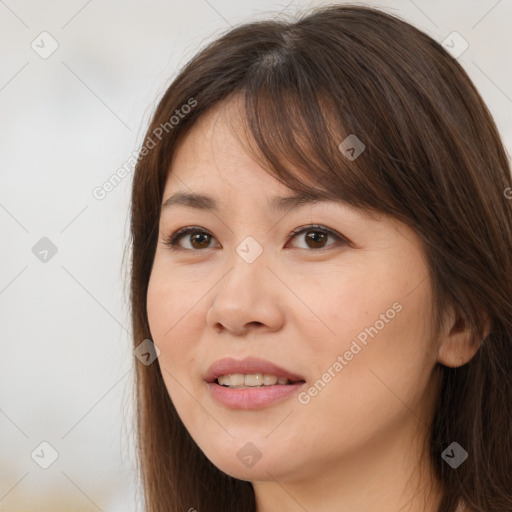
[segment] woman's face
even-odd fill
[[[164,204],[174,194],[206,195],[209,201],[174,201],[162,209],[158,242],[147,295],[147,311],[153,341],[161,351],[158,360],[167,390],[183,423],[201,450],[221,470],[244,481],[302,479],[327,471],[333,472],[342,464],[368,462],[383,446],[403,446],[414,439],[431,412],[435,393],[431,375],[438,354],[430,342],[429,316],[432,299],[427,267],[418,236],[407,226],[389,217],[373,218],[340,202],[284,203],[282,209],[270,207],[280,198],[294,193],[267,173],[247,153],[233,134],[235,110],[230,102],[204,116],[189,133],[175,155],[163,197]],[[264,360],[258,365],[218,365],[216,374],[209,371],[214,363],[224,358]],[[165,243],[176,231],[190,225],[196,229],[178,239],[174,249]],[[250,388],[229,388],[210,381],[218,374],[235,374],[223,383]],[[287,374],[297,384],[274,384],[276,378]],[[264,366],[267,362],[281,369]]]

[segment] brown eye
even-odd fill
[[[306,242],[306,247],[298,247],[302,249],[323,249],[335,244],[333,243],[326,245],[329,237],[333,238],[336,242],[349,243],[345,238],[331,230],[322,227],[310,226],[309,227],[301,228],[292,232],[291,237],[295,238],[303,234],[307,235],[301,238]]]
[[[316,231],[309,231],[306,235],[306,242],[310,247],[315,248],[319,248],[323,247],[329,236],[328,234],[322,232]]]
[[[164,243],[174,249],[197,250],[208,249],[211,241],[213,239],[212,235],[196,227],[188,227],[179,230],[170,237],[170,239],[164,241]],[[182,239],[191,246],[183,246],[180,242]],[[190,235],[187,238],[186,235]]]
[[[202,249],[207,248],[208,245],[211,240],[211,236],[209,234],[203,233],[197,233],[191,236],[190,235],[189,240],[192,246],[197,249]]]

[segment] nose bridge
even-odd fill
[[[224,293],[232,291],[240,293],[242,291],[248,291],[256,293],[264,286],[266,277],[265,274],[270,273],[266,267],[268,263],[266,255],[268,251],[264,251],[263,246],[253,236],[246,236],[236,247],[228,262],[230,269],[218,290]],[[242,297],[247,297],[249,293],[244,293]]]
[[[252,237],[245,237],[226,261],[229,268],[223,278],[213,290],[212,304],[207,316],[207,321],[211,326],[220,325],[233,332],[242,332],[247,324],[262,324],[274,330],[282,320],[282,313],[279,309],[279,302],[273,298],[275,291],[270,287],[274,276],[267,267],[268,263],[267,252],[263,250],[263,246]]]

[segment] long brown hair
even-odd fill
[[[175,148],[197,120],[214,106],[237,95],[245,100],[246,127],[253,140],[250,149],[272,175],[294,190],[326,198],[339,198],[356,207],[390,215],[411,226],[420,235],[428,261],[438,330],[441,314],[449,304],[455,307],[462,325],[469,326],[478,344],[483,339],[487,319],[492,329],[471,361],[457,369],[438,365],[443,380],[431,432],[429,458],[444,495],[438,512],[453,512],[460,499],[474,512],[508,512],[512,511],[512,204],[504,192],[512,186],[509,164],[493,119],[463,67],[434,40],[398,17],[365,6],[339,5],[316,10],[293,21],[261,21],[238,26],[207,46],[184,67],[164,94],[151,121],[134,174],[131,208],[131,303],[134,346],[151,337],[146,310],[146,293],[156,248],[162,196]],[[169,397],[158,364],[136,364],[138,451],[147,512],[204,512],[255,511],[255,500],[251,483],[226,476],[205,457],[183,425]],[[445,463],[440,454],[455,440],[470,454],[467,460],[455,470]],[[340,143],[353,134],[366,146],[357,159],[347,158]]]

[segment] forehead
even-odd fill
[[[250,149],[254,149],[252,136],[247,130],[243,100],[237,97],[217,105],[198,119],[194,125],[177,146],[169,169],[162,202],[162,213],[179,208],[186,208],[190,210],[220,212],[231,199],[241,198],[240,203],[257,202],[271,214],[281,214],[302,206],[326,205],[341,206],[345,211],[374,220],[381,220],[381,214],[354,207],[321,187],[312,177],[295,169],[291,170],[305,186],[301,191],[293,190],[277,179],[257,161]]]
[[[225,192],[225,188],[232,188],[239,192],[246,188],[258,189],[260,194],[267,191],[285,195],[291,193],[291,189],[272,175],[256,158],[251,149],[255,149],[250,135],[247,131],[239,101],[234,99],[218,105],[199,119],[176,147],[168,172],[165,190],[168,195],[171,191],[194,192],[207,188],[212,191],[216,190]]]
[[[250,156],[233,131],[233,126],[224,112],[216,112],[188,133],[177,150],[169,170],[161,211],[177,208],[186,208],[207,211],[220,212],[224,207],[227,192],[233,191],[238,195],[261,202],[272,213],[284,213],[298,206],[317,204],[324,201],[321,194],[315,192],[312,187],[309,191],[294,191],[271,175],[257,162]]]

